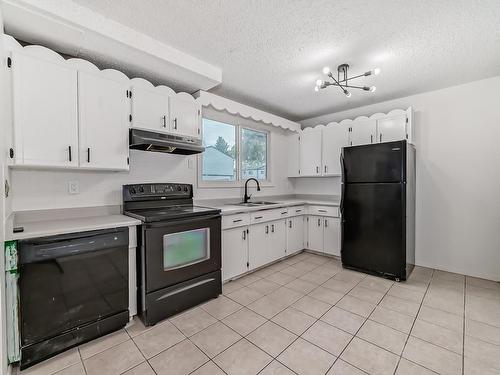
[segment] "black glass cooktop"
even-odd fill
[[[216,214],[220,213],[220,210],[213,208],[190,205],[172,205],[172,206],[152,208],[128,210],[124,211],[124,214],[137,218],[144,222],[151,222],[167,220],[188,217],[204,215]]]

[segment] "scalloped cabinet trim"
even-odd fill
[[[399,109],[393,110],[386,114],[382,113],[376,113],[370,116],[360,116],[354,119],[347,119],[337,122],[331,122],[325,125],[321,124],[312,127],[308,127],[297,133],[289,136],[289,152],[288,177],[312,177],[341,176],[342,169],[339,161],[342,147],[349,146],[393,141],[406,139],[409,143],[413,143],[412,107],[405,110]]]
[[[263,111],[240,103],[205,91],[200,90],[194,94],[200,104],[205,107],[209,106],[219,111],[225,111],[231,114],[240,116],[244,118],[250,118],[255,121],[262,122],[270,125],[297,132],[300,131],[300,124],[272,114]]]
[[[201,118],[201,106],[193,96],[184,92],[177,93],[169,87],[162,85],[156,86],[142,78],[130,78],[122,72],[114,69],[100,69],[89,61],[78,58],[65,59],[62,55],[48,48],[37,45],[23,46],[10,36],[5,35],[4,45],[12,60],[10,79],[12,83],[13,126],[8,137],[12,155],[9,164],[18,167],[65,168],[78,168],[112,170],[129,170],[128,129],[134,127],[195,138],[200,138]],[[136,89],[138,95],[132,95]]]
[[[150,82],[142,78],[133,78],[131,79],[122,72],[114,69],[100,69],[90,61],[78,58],[74,58],[66,59],[58,53],[46,47],[38,45],[30,45],[23,47],[16,39],[9,35],[4,34],[4,45],[6,50],[20,52],[27,55],[50,62],[67,64],[77,70],[84,71],[91,73],[101,73],[111,79],[120,80],[126,80],[130,81],[130,86],[135,86],[157,90],[171,97],[177,96],[179,99],[196,102],[196,98],[190,94],[185,92],[176,92],[168,86],[163,85],[155,86]]]
[[[403,116],[407,116],[409,125],[411,128],[412,118],[412,107],[407,108],[406,110],[400,109],[391,110],[391,111],[387,113],[382,113],[378,112],[368,117],[366,116],[359,116],[354,119],[345,119],[338,122],[330,122],[326,124],[319,124],[312,127],[307,127],[302,130],[302,132],[306,132],[321,129],[328,127],[335,126],[350,126],[353,122],[363,121],[376,120],[395,117]],[[413,139],[412,131],[409,135],[409,142],[412,143]]]

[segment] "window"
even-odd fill
[[[267,180],[267,133],[244,128],[241,128],[241,179],[246,179],[252,177],[262,180]]]
[[[235,181],[237,176],[236,171],[236,126],[203,118],[203,143],[205,150],[203,156],[202,181]]]
[[[208,182],[233,182],[233,183],[253,177],[259,180],[269,180],[268,164],[269,146],[269,133],[264,131],[204,118],[203,121],[203,144],[206,151],[202,154],[201,163],[201,181]]]

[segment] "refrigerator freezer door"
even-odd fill
[[[406,141],[391,142],[368,145],[345,147],[343,150],[344,173],[343,180],[345,184],[354,183],[391,182],[405,182],[406,173]]]
[[[342,262],[345,267],[352,268],[369,272],[383,274],[404,280],[406,276],[405,269],[405,227],[404,223],[405,213],[404,199],[405,195],[405,184],[399,183],[379,183],[375,184],[346,184],[344,192],[344,211],[342,219],[342,243],[341,254]]]

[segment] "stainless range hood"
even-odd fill
[[[129,148],[138,150],[187,155],[204,152],[204,148],[200,139],[178,135],[168,134],[138,129],[130,129],[129,140]]]

